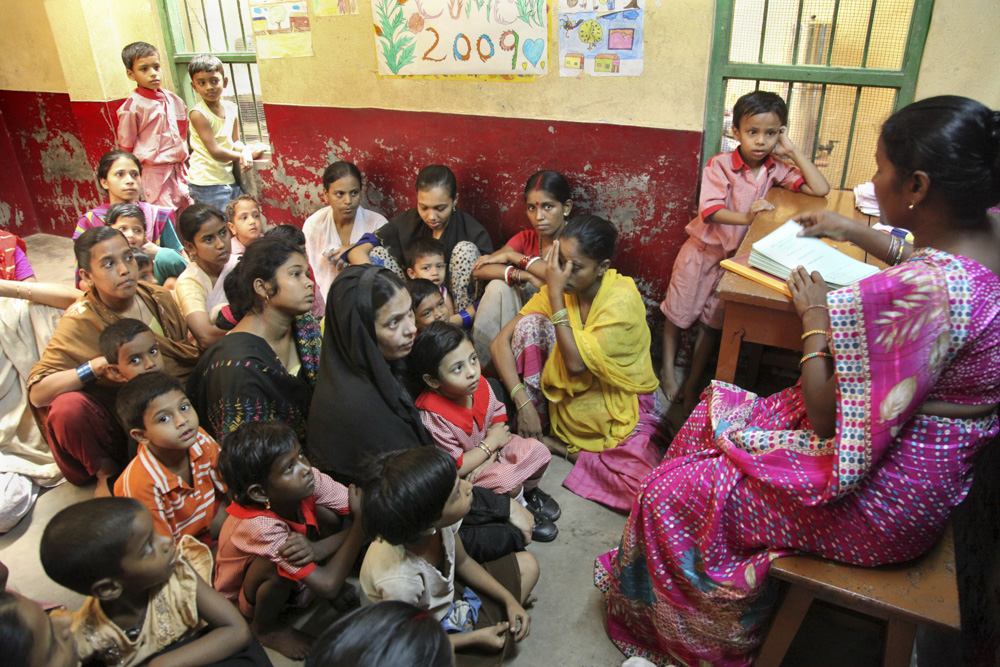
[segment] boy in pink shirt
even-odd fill
[[[137,87],[118,110],[118,142],[121,148],[134,154],[141,163],[143,174],[142,183],[148,203],[180,210],[193,203],[189,195],[185,162],[188,158],[187,137],[187,109],[182,99],[173,92],[161,88],[161,68],[158,51],[153,45],[143,42],[134,42],[123,48],[122,55],[128,78],[136,83]]]

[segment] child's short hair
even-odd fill
[[[141,271],[144,267],[154,264],[152,258],[145,252],[141,250],[133,248],[133,257],[137,266]]]
[[[423,278],[416,278],[408,281],[406,285],[407,289],[411,296],[412,302],[411,309],[416,310],[419,306],[421,302],[429,296],[435,293],[440,294],[440,288],[431,281]]]
[[[244,193],[231,200],[227,204],[225,210],[225,218],[227,222],[233,222],[235,215],[238,202],[243,201],[249,201],[254,203],[260,211],[261,208],[260,203],[254,196]]]
[[[99,336],[99,349],[109,364],[118,364],[118,352],[121,346],[130,342],[137,336],[145,332],[151,332],[150,327],[140,320],[129,318],[125,318],[110,324]]]
[[[127,430],[144,428],[144,415],[150,403],[159,397],[172,391],[179,391],[184,394],[184,389],[179,380],[161,370],[140,375],[128,382],[119,390],[116,402],[116,412]]]
[[[423,384],[423,375],[428,375],[439,380],[439,367],[443,358],[454,350],[465,340],[470,340],[463,327],[444,321],[436,321],[430,323],[419,332],[415,339],[411,353],[407,358],[407,366],[415,383]]]
[[[178,220],[178,232],[183,242],[194,244],[196,236],[203,225],[214,217],[224,222],[226,218],[223,212],[213,205],[201,203],[196,203],[184,209]]]
[[[272,228],[263,235],[269,237],[279,238],[289,242],[297,246],[304,246],[306,243],[306,238],[302,229],[294,225],[288,224],[283,224]]]
[[[144,231],[147,225],[145,215],[141,207],[135,203],[117,203],[110,206],[105,216],[104,224],[109,227],[113,226],[119,218],[137,218],[142,224]]]
[[[788,112],[785,100],[775,93],[764,91],[754,91],[740,97],[735,104],[733,110],[733,126],[740,130],[740,123],[744,117],[767,113],[774,113],[779,119],[781,125],[786,125]]]
[[[394,546],[417,541],[422,532],[432,527],[440,518],[454,486],[457,468],[454,459],[445,451],[436,447],[413,447],[379,454],[365,465],[358,486],[363,489],[363,519],[365,531],[371,536],[378,536]]]
[[[293,429],[283,422],[271,421],[243,423],[235,430],[223,438],[218,461],[218,469],[229,490],[230,499],[237,504],[246,506],[255,504],[248,494],[249,487],[256,484],[268,491],[268,479],[273,462],[291,451],[298,442]]]
[[[142,58],[154,55],[158,55],[158,49],[154,46],[148,43],[142,41],[130,43],[124,47],[121,54],[123,62],[127,70],[132,70],[136,59]]]
[[[336,181],[348,176],[352,176],[358,180],[360,186],[362,183],[362,176],[360,171],[357,166],[350,162],[342,161],[332,162],[324,171],[323,176],[323,187],[325,192]]]
[[[412,269],[418,260],[426,256],[435,255],[445,256],[445,247],[441,240],[430,237],[418,237],[409,242],[404,249],[404,260],[407,268]]]
[[[58,584],[83,595],[91,595],[93,585],[103,579],[121,574],[121,563],[132,535],[132,525],[137,513],[147,510],[141,502],[133,498],[109,497],[89,499],[64,508],[53,517],[44,529],[40,544],[40,560],[47,575]]]
[[[192,79],[197,73],[217,72],[225,76],[225,72],[224,65],[218,57],[208,54],[200,54],[192,58],[188,65],[188,71],[189,75]]]
[[[316,641],[305,663],[306,667],[379,667],[387,665],[419,665],[423,667],[450,667],[454,660],[454,653],[446,632],[433,615],[409,603],[396,600],[384,600],[358,609],[339,619]]]

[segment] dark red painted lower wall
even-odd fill
[[[390,217],[414,204],[413,183],[420,168],[431,163],[449,164],[459,179],[459,205],[485,224],[497,248],[527,225],[522,194],[527,177],[539,169],[555,169],[571,180],[576,211],[598,214],[611,219],[620,229],[619,250],[613,263],[620,271],[633,277],[650,304],[662,298],[675,256],[685,238],[683,230],[695,209],[701,133],[600,124],[495,118],[386,110],[264,105],[275,157],[270,165],[259,170],[258,187],[270,222],[299,224],[321,205],[321,174],[328,163],[342,158],[357,163],[365,177],[365,205]],[[93,179],[99,157],[115,146],[116,111],[121,102],[72,102],[66,94],[0,91],[0,225],[22,235],[41,232],[71,236],[77,218],[102,200]]]
[[[540,169],[554,169],[566,175],[573,187],[574,210],[602,215],[613,221],[620,230],[620,249],[613,262],[620,271],[633,277],[649,302],[661,300],[675,256],[685,238],[683,229],[695,210],[701,133],[589,123],[560,122],[385,110],[264,105],[274,151],[273,165],[261,172],[265,214],[272,223],[302,224],[306,216],[324,205],[321,198],[321,174],[328,163],[342,158],[356,163],[364,174],[366,204],[390,217],[414,204],[413,184],[420,168],[439,162],[452,167],[459,181],[459,206],[476,217],[489,230],[496,248],[527,225],[523,196],[526,178]]]

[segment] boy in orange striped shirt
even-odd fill
[[[182,535],[191,535],[211,546],[215,546],[210,527],[224,500],[225,487],[217,473],[219,446],[199,425],[199,418],[178,380],[162,372],[150,372],[135,377],[120,389],[116,405],[119,416],[129,433],[138,443],[138,452],[115,484],[114,495],[135,498],[144,504],[153,516],[155,530],[178,541]]]

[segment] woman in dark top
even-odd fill
[[[346,484],[357,478],[357,469],[368,457],[384,451],[417,446],[433,446],[433,441],[423,426],[411,396],[399,379],[403,376],[403,359],[410,353],[416,333],[410,297],[400,278],[390,271],[366,264],[345,268],[333,282],[327,299],[323,352],[308,425],[308,452],[313,465]],[[530,540],[535,520],[527,510],[507,497],[477,488],[474,492],[472,508],[460,532],[472,557],[490,560],[521,548]]]
[[[188,382],[188,394],[202,420],[202,425],[215,439],[220,439],[244,422],[275,420],[290,425],[305,445],[305,423],[316,380],[321,339],[320,329],[310,312],[314,300],[313,283],[308,276],[308,262],[300,248],[280,238],[264,237],[248,247],[242,259],[225,279],[225,289],[233,315],[240,321],[234,329],[211,346],[200,359]]]
[[[483,226],[470,215],[457,208],[457,182],[454,174],[447,166],[431,165],[421,170],[416,181],[416,206],[396,216],[375,232],[381,245],[372,252],[371,256],[382,261],[384,265],[401,277],[405,276],[404,252],[414,239],[424,237],[439,239],[444,246],[445,262],[448,267],[448,287],[454,300],[456,312],[467,309],[473,298],[472,267],[480,256],[492,254],[493,248],[489,235]]]

